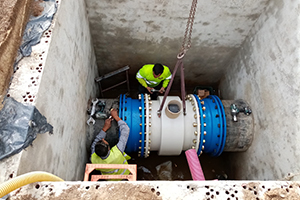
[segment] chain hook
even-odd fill
[[[181,50],[181,52],[177,55],[177,59],[179,59],[180,60],[181,58],[182,60],[185,55],[188,49],[185,49]]]

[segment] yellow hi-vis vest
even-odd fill
[[[128,164],[127,160],[131,159],[130,158],[127,154],[123,152],[123,153],[118,149],[116,145],[110,150],[110,152],[109,156],[105,159],[102,159],[95,153],[92,154],[91,159],[92,164]],[[104,175],[129,175],[130,173],[130,171],[126,169],[96,169],[99,170]],[[115,181],[122,180],[120,179],[110,179],[108,180]]]
[[[163,73],[159,76],[161,77],[155,78],[153,75],[153,70],[154,64],[149,64],[145,65],[137,72],[136,77],[140,84],[144,87],[154,87],[160,84],[161,81],[163,81],[163,83],[162,87],[166,88],[168,85],[168,84],[172,77],[172,75],[168,67],[164,65],[163,64],[164,69]]]

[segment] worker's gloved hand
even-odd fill
[[[165,92],[165,88],[163,87],[161,87],[161,89],[159,91],[160,95],[161,94]]]
[[[111,126],[112,119],[110,118],[109,118],[105,120],[105,123],[103,128],[102,129],[105,133]]]
[[[113,109],[111,111],[111,115],[116,121],[120,121],[122,119],[119,118],[117,110]]]
[[[151,90],[155,88],[147,87],[145,88],[150,92],[148,93],[153,94],[153,92]]]

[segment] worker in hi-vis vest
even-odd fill
[[[102,129],[93,142],[91,148],[91,160],[92,164],[128,164],[127,160],[131,158],[124,152],[129,135],[129,127],[124,121],[120,119],[116,110],[112,109],[111,112],[111,117],[105,120],[105,123]],[[111,148],[108,143],[104,138],[106,137],[106,132],[111,126],[112,118],[116,120],[119,126],[120,134],[119,140],[117,144]],[[96,169],[101,171],[101,174],[106,175],[126,175],[130,174],[129,170],[125,169]],[[121,179],[110,179],[114,181]]]
[[[154,64],[147,64],[145,65],[137,72],[136,77],[140,84],[139,87],[139,94],[150,93],[151,97],[151,99],[156,100],[156,99],[158,95],[158,91],[161,95],[165,90],[165,89],[168,85],[172,77],[172,75],[168,67],[158,63]]]

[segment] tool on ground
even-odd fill
[[[92,116],[95,114],[96,106],[99,100],[97,98],[94,100],[92,100],[92,107],[90,115],[90,117],[87,121],[87,123],[89,126],[92,122],[93,126],[95,123],[95,121]]]
[[[98,119],[107,119],[108,115],[104,112],[106,106],[106,102],[104,101],[99,100],[96,107],[97,108],[95,112],[95,117]]]

